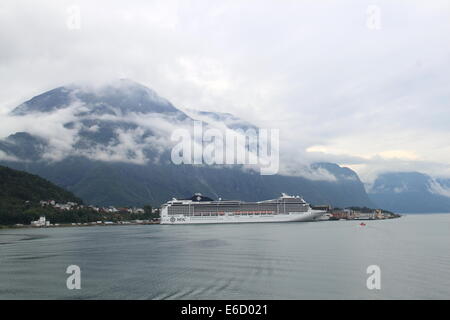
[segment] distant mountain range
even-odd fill
[[[450,212],[450,180],[446,179],[434,179],[428,175],[416,172],[398,172],[394,173],[384,173],[379,176],[369,190],[369,196],[373,202],[385,209],[396,212],[403,213],[437,213]]]
[[[39,123],[28,130],[13,133],[0,141],[0,164],[39,175],[72,192],[86,203],[98,205],[141,206],[145,204],[158,205],[174,197],[186,197],[197,191],[214,198],[250,200],[261,200],[278,197],[281,192],[303,195],[306,200],[314,204],[329,204],[339,207],[354,206],[381,207],[388,210],[403,211],[404,206],[397,207],[388,198],[388,184],[379,181],[374,184],[369,197],[357,174],[351,170],[332,163],[316,163],[307,168],[313,175],[292,176],[282,175],[263,176],[254,171],[235,166],[177,165],[170,161],[170,135],[173,129],[189,125],[195,120],[201,120],[205,126],[223,125],[233,130],[255,128],[253,124],[226,113],[188,110],[184,112],[149,88],[135,82],[123,79],[95,87],[75,84],[56,88],[34,97],[15,108],[10,115],[17,120],[35,118]]]

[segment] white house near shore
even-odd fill
[[[43,227],[48,226],[50,225],[50,221],[47,221],[45,217],[46,216],[42,216],[38,219],[40,220],[32,221],[31,220],[31,225],[37,227]]]

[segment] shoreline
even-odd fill
[[[61,228],[84,227],[93,227],[98,226],[102,227],[119,226],[142,225],[160,225],[159,221],[155,222],[151,222],[135,223],[130,222],[124,223],[65,223],[56,225],[44,226],[20,225],[0,225],[0,230],[5,229],[34,229],[57,228]],[[380,221],[397,219],[403,216],[401,215],[394,217],[390,218],[378,219],[339,219],[317,220],[311,222],[324,222],[345,221],[353,222],[364,221]]]
[[[57,228],[61,228],[84,227],[92,227],[99,226],[103,227],[118,226],[142,225],[151,225],[159,224],[161,223],[157,222],[133,223],[128,223],[92,223],[64,223],[56,225],[44,226],[21,225],[0,225],[0,230],[5,229],[36,229]]]

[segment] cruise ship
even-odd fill
[[[290,196],[283,193],[280,198],[256,202],[247,202],[235,200],[215,200],[197,193],[189,199],[173,199],[165,203],[161,209],[161,224],[201,224],[224,223],[246,223],[269,222],[288,222],[313,221],[319,218],[327,212],[324,211],[312,209],[308,203],[300,196]]]

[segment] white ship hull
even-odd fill
[[[309,209],[309,211],[298,213],[298,212],[286,214],[277,214],[255,215],[238,215],[228,214],[212,216],[192,216],[176,215],[168,216],[163,213],[161,217],[161,224],[169,224],[173,225],[178,224],[207,224],[230,223],[251,223],[284,222],[301,222],[314,221],[326,213],[323,211]]]

